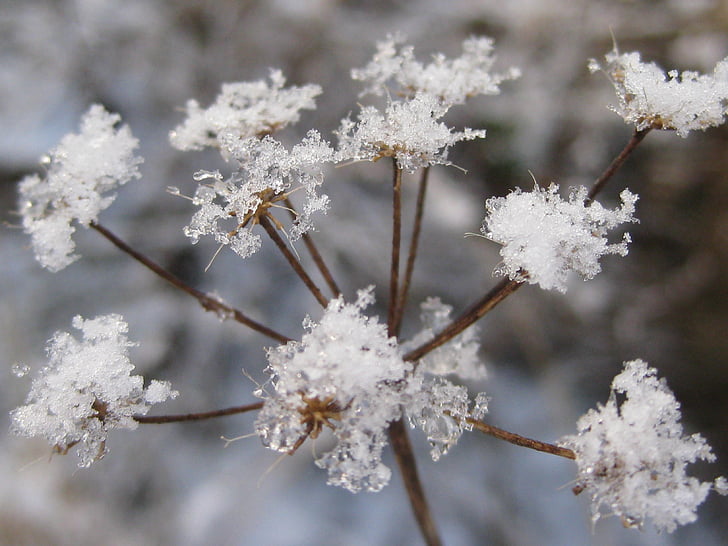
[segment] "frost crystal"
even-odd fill
[[[34,380],[25,405],[12,410],[12,429],[16,434],[29,437],[44,436],[57,452],[64,454],[73,446],[78,445],[79,466],[86,467],[107,454],[106,441],[108,431],[114,428],[134,429],[139,425],[132,416],[146,414],[152,404],[176,397],[178,393],[170,389],[170,383],[153,380],[145,390],[142,377],[129,375],[134,368],[128,357],[128,348],[135,345],[126,336],[128,328],[120,315],[111,314],[85,320],[77,315],[73,320],[73,326],[82,332],[81,342],[66,332],[57,332],[49,342],[47,349],[50,360]]]
[[[370,63],[364,68],[352,70],[352,79],[369,82],[369,86],[362,94],[372,93],[380,96],[388,92],[387,81],[394,80],[399,86],[398,93],[407,96],[412,96],[419,92],[437,97],[442,104],[447,106],[464,103],[466,99],[480,94],[493,95],[500,93],[499,85],[505,80],[514,79],[520,76],[520,71],[514,67],[504,74],[492,74],[491,70],[495,60],[493,53],[493,39],[485,37],[472,37],[464,41],[462,45],[463,53],[460,57],[450,60],[440,53],[434,55],[431,63],[426,65],[414,60],[413,46],[402,46],[405,39],[401,36],[391,36],[386,41],[377,43],[377,52]]]
[[[252,231],[263,215],[267,217],[281,230],[283,225],[271,214],[273,208],[287,208],[285,201],[295,190],[304,189],[306,199],[301,210],[296,211],[296,217],[288,233],[290,239],[295,240],[312,228],[311,214],[328,209],[328,196],[315,193],[323,180],[322,164],[333,160],[334,150],[312,129],[303,141],[289,151],[278,141],[269,136],[260,139],[253,137],[241,140],[229,135],[220,142],[238,162],[241,169],[226,181],[219,172],[199,171],[194,177],[199,181],[209,181],[199,186],[192,200],[200,208],[183,232],[196,244],[201,235],[212,234],[217,242],[229,246],[243,258],[250,256],[260,248],[261,242],[260,236]]]
[[[552,183],[546,190],[536,187],[530,192],[522,192],[519,188],[507,196],[490,198],[486,203],[487,212],[481,232],[489,239],[504,246],[500,252],[504,263],[495,271],[512,279],[526,280],[545,289],[555,289],[565,293],[567,273],[571,270],[577,271],[586,279],[592,279],[601,269],[598,258],[606,254],[627,255],[629,236],[625,234],[621,243],[609,244],[606,238],[607,231],[625,222],[635,222],[634,213],[637,196],[625,189],[620,195],[622,206],[613,210],[604,209],[598,202],[585,203],[587,188],[580,187],[572,191],[567,202],[558,195],[558,186]]]
[[[231,135],[239,139],[269,134],[299,120],[301,109],[315,109],[314,98],[321,93],[321,87],[313,84],[284,88],[285,79],[281,71],[273,69],[270,73],[270,85],[263,80],[223,84],[221,92],[214,103],[206,109],[202,109],[197,101],[193,99],[189,100],[186,105],[187,119],[170,133],[171,144],[176,148],[182,150],[200,150],[207,146],[221,147],[221,139]]]
[[[357,124],[348,118],[344,119],[337,133],[339,139],[338,160],[369,161],[376,161],[384,157],[394,157],[401,169],[412,172],[421,167],[437,164],[451,165],[447,158],[448,148],[458,142],[485,137],[485,131],[466,128],[461,132],[454,132],[445,124],[438,121],[447,111],[434,96],[427,94],[419,94],[410,100],[390,102],[384,114],[372,106],[362,107]]]
[[[615,377],[608,402],[582,416],[577,423],[578,435],[564,437],[559,444],[575,451],[578,468],[578,477],[574,492],[589,491],[592,497],[592,514],[595,522],[600,518],[602,507],[621,518],[625,526],[641,526],[648,517],[657,529],[672,532],[676,527],[696,520],[696,508],[706,497],[712,485],[685,475],[685,466],[697,460],[715,461],[710,448],[700,435],[683,436],[678,403],[664,380],[656,378],[656,370],[640,359],[625,363],[623,372]]]
[[[256,431],[268,448],[283,452],[294,452],[308,436],[315,439],[323,428],[330,428],[337,439],[336,446],[317,460],[317,465],[329,471],[328,483],[356,492],[362,489],[376,492],[388,483],[391,472],[381,461],[382,448],[386,445],[388,423],[401,417],[401,405],[406,398],[408,387],[406,376],[412,369],[411,363],[403,361],[395,339],[388,337],[386,327],[375,319],[364,316],[361,311],[374,301],[371,288],[359,291],[356,303],[347,305],[341,297],[331,301],[318,324],[307,317],[303,324],[308,331],[300,342],[294,341],[267,351],[274,392],[264,396],[265,402],[256,422]]]
[[[47,169],[46,176],[28,175],[19,184],[19,210],[25,232],[31,235],[35,257],[43,266],[54,272],[61,270],[79,257],[72,254],[76,246],[70,236],[76,231],[71,224],[75,220],[81,225],[87,227],[98,218],[99,213],[113,202],[115,195],[109,192],[131,180],[140,177],[138,166],[143,160],[133,154],[139,143],[126,125],[115,128],[121,117],[117,114],[109,113],[101,105],[93,105],[82,118],[80,134],[67,134],[55,149],[42,159]]]
[[[620,104],[610,107],[629,124],[634,124],[637,130],[656,129],[675,130],[679,136],[686,137],[689,131],[721,125],[724,121],[728,106],[728,57],[718,63],[712,76],[699,74],[693,71],[685,71],[680,74],[674,69],[666,73],[653,63],[645,63],[640,60],[640,54],[636,52],[621,54],[615,49],[605,56],[606,64],[603,69],[613,84]],[[592,72],[602,69],[598,62],[592,59],[588,65]]]

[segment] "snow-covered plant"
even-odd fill
[[[697,520],[696,509],[705,499],[713,484],[686,475],[686,465],[699,460],[714,461],[715,457],[705,439],[698,434],[684,436],[680,418],[680,405],[668,387],[665,380],[657,378],[657,370],[641,360],[624,362],[624,370],[614,378],[609,399],[605,405],[599,405],[580,418],[577,424],[578,434],[563,438],[559,444],[575,451],[578,474],[575,492],[587,491],[592,497],[592,514],[595,522],[601,517],[603,508],[610,514],[618,515],[626,526],[641,526],[649,518],[657,529],[672,532],[677,527]],[[724,480],[719,477],[717,485]]]
[[[693,71],[684,71],[670,70],[667,74],[655,64],[642,62],[639,52],[620,54],[615,48],[605,56],[606,63],[603,68],[594,58],[589,62],[589,69],[593,72],[601,70],[605,72],[614,85],[619,105],[609,107],[624,119],[626,123],[634,125],[637,130],[654,129],[675,130],[679,136],[684,137],[692,130],[703,130],[723,124],[728,108],[728,57],[716,64],[713,75],[703,75]]]
[[[130,375],[134,367],[129,358],[129,348],[137,344],[127,339],[128,325],[120,315],[111,314],[89,319],[75,316],[72,326],[83,333],[80,340],[67,332],[57,332],[49,341],[47,348],[49,361],[34,380],[25,405],[12,411],[12,429],[17,434],[28,437],[41,436],[47,439],[56,452],[64,454],[76,444],[80,467],[87,467],[107,454],[106,439],[109,431],[115,428],[134,429],[139,425],[134,416],[145,415],[153,405],[178,396],[167,381],[152,380],[145,389],[143,376]]]
[[[54,272],[63,269],[79,257],[73,253],[75,246],[71,236],[75,231],[74,222],[86,227],[97,220],[100,212],[109,207],[115,198],[113,190],[131,180],[140,177],[138,166],[143,160],[133,153],[138,146],[138,140],[133,137],[128,126],[114,127],[120,122],[120,115],[107,112],[101,105],[93,105],[82,118],[80,134],[67,134],[57,146],[41,159],[47,174],[42,178],[36,174],[25,177],[19,184],[19,211],[25,232],[31,235],[36,259],[45,267]]]

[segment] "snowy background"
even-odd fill
[[[78,129],[79,116],[95,101],[120,114],[141,142],[143,180],[128,183],[100,220],[132,244],[200,288],[212,290],[261,321],[293,337],[300,336],[303,316],[321,311],[271,245],[245,262],[226,250],[206,274],[202,271],[217,247],[209,240],[192,247],[181,231],[193,212],[186,201],[164,193],[169,184],[192,194],[194,170],[224,168],[213,152],[180,153],[169,146],[166,134],[184,118],[180,109],[191,96],[209,105],[223,82],[265,78],[269,67],[281,68],[292,84],[319,83],[324,89],[317,110],[280,136],[294,142],[313,126],[330,140],[342,117],[355,110],[359,88],[349,77],[350,68],[363,66],[388,32],[404,32],[421,60],[437,50],[454,57],[471,33],[495,37],[499,70],[520,66],[523,78],[504,84],[501,96],[480,98],[450,113],[452,125],[488,129],[487,139],[456,146],[450,159],[470,172],[438,167],[432,173],[422,252],[415,274],[414,304],[433,294],[460,309],[497,282],[490,275],[499,260],[496,244],[461,235],[479,230],[485,198],[532,185],[529,169],[540,182],[588,185],[629,138],[631,129],[605,107],[616,99],[604,76],[588,74],[585,61],[611,50],[613,33],[622,51],[637,50],[663,67],[707,71],[728,54],[728,2],[706,0],[636,1],[537,0],[296,1],[3,0],[0,8],[0,200],[3,222],[14,225],[15,185],[64,134]],[[624,360],[641,357],[659,370],[682,403],[686,430],[700,431],[718,454],[719,464],[693,469],[703,479],[728,471],[728,337],[726,333],[728,237],[727,128],[681,137],[651,133],[600,199],[612,208],[624,186],[641,195],[628,258],[605,257],[602,274],[586,284],[574,278],[566,295],[525,286],[482,322],[483,354],[490,376],[470,389],[492,395],[490,423],[547,441],[575,432],[578,415],[608,397],[608,386]],[[220,438],[252,433],[253,415],[195,424],[151,425],[110,434],[110,454],[88,470],[77,470],[75,454],[50,459],[46,443],[0,434],[0,544],[417,544],[419,535],[398,477],[379,494],[353,494],[325,485],[325,473],[314,466],[308,445],[270,469],[278,457],[251,437],[225,447]],[[204,410],[251,402],[254,385],[241,369],[260,382],[269,340],[234,323],[223,323],[122,255],[94,232],[83,231],[75,238],[83,259],[55,275],[40,269],[21,230],[5,226],[0,237],[0,428],[8,430],[8,412],[23,402],[31,381],[12,376],[11,364],[22,361],[36,370],[44,363],[44,342],[57,330],[69,330],[72,316],[120,313],[128,320],[138,374],[171,381],[181,397],[154,411],[168,413]],[[439,463],[429,461],[424,439],[414,432],[423,480],[446,544],[719,544],[726,533],[726,499],[712,495],[699,512],[700,520],[668,536],[623,529],[617,519],[604,519],[591,529],[588,499],[571,495],[574,464],[470,433]],[[333,208],[318,226],[316,237],[347,297],[371,282],[384,302],[388,266],[390,174],[385,164],[365,164],[330,171],[325,184]],[[415,305],[405,318],[405,335],[418,328]],[[326,450],[325,436],[314,448]]]

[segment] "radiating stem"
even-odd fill
[[[401,287],[400,294],[395,316],[394,331],[398,336],[400,330],[404,312],[406,306],[417,253],[422,225],[422,220],[424,212],[424,206],[430,167],[426,166],[422,171],[418,191],[413,229],[409,248],[404,278]]]
[[[324,307],[328,306],[328,301],[317,286],[306,272],[300,262],[289,248],[284,240],[280,236],[274,226],[267,217],[261,215],[259,222],[282,253],[288,262],[307,287],[317,301]]]
[[[151,416],[134,416],[133,419],[138,422],[144,424],[160,424],[176,422],[197,421],[215,418],[258,410],[263,407],[263,402],[257,402],[246,405],[233,407],[205,412],[173,415]]]
[[[428,546],[439,546],[441,542],[418,475],[416,462],[405,426],[402,419],[390,424],[389,434],[398,466],[400,470],[413,512],[425,541]]]
[[[197,299],[200,304],[205,310],[214,312],[223,318],[228,316],[254,330],[282,343],[287,343],[291,339],[253,320],[240,311],[207,294],[202,292],[191,286],[144,255],[131,247],[108,229],[97,223],[93,222],[89,225],[117,247],[176,288]]]
[[[476,429],[484,433],[516,445],[574,460],[577,458],[573,450],[532,439],[504,430],[471,418],[465,420]]]
[[[388,331],[390,336],[396,335],[396,315],[399,302],[399,269],[401,237],[401,190],[402,170],[397,163],[396,158],[393,158],[393,221],[392,240],[390,282],[388,313]]]

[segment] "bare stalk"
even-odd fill
[[[391,423],[389,430],[390,439],[409,499],[413,511],[423,537],[428,546],[438,546],[442,544],[426,499],[425,493],[418,475],[416,462],[405,426],[402,419]]]
[[[251,319],[242,312],[203,292],[191,286],[143,254],[131,247],[108,229],[97,223],[91,222],[90,226],[121,250],[176,288],[195,298],[206,311],[214,312],[219,316],[232,318],[238,322],[254,330],[282,343],[287,343],[291,339]]]
[[[314,297],[324,308],[328,305],[328,301],[323,295],[321,291],[306,272],[298,259],[288,247],[286,243],[278,233],[275,227],[266,216],[261,216],[259,222],[282,253],[288,262],[307,287]]]
[[[259,410],[263,407],[263,402],[257,402],[246,405],[238,406],[205,412],[184,414],[155,416],[134,416],[133,419],[138,422],[144,424],[160,424],[176,422],[196,421],[209,419]]]
[[[593,200],[596,195],[600,192],[611,177],[617,172],[624,162],[650,131],[652,129],[648,128],[640,131],[635,130],[630,140],[621,152],[614,159],[609,166],[594,183],[587,196],[587,203]]]
[[[390,284],[388,312],[388,320],[387,322],[389,335],[396,335],[396,318],[399,301],[399,270],[400,256],[401,234],[401,190],[402,170],[397,163],[396,158],[393,158],[393,221]]]
[[[476,429],[484,433],[516,445],[574,460],[577,458],[573,450],[532,439],[504,430],[471,418],[466,418],[466,422],[471,425]]]

